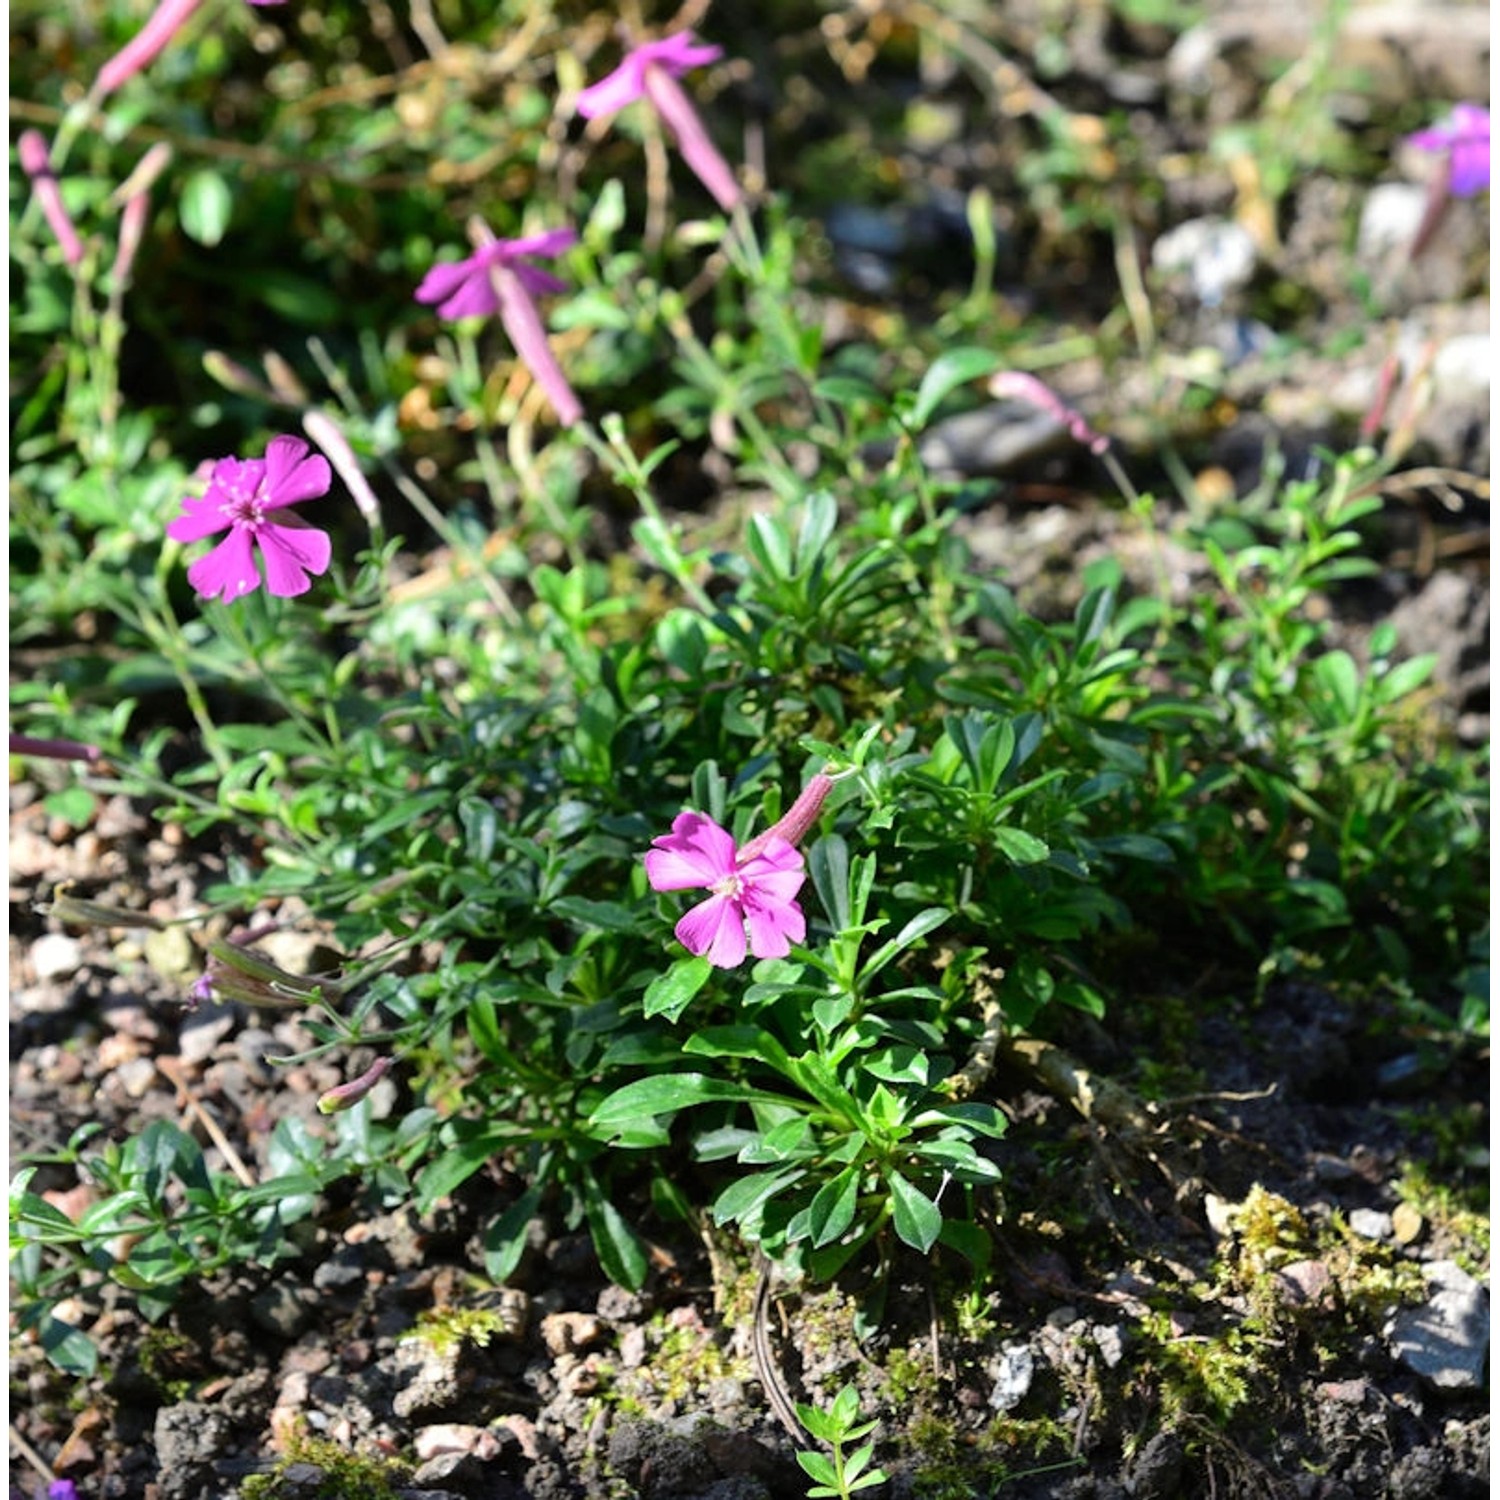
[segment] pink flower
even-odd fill
[[[143,69],[167,46],[198,6],[201,0],[162,0],[145,25],[100,71],[91,92],[96,99],[102,99]],[[259,6],[283,4],[286,0],[247,0],[250,4]]]
[[[118,88],[150,63],[168,44],[197,7],[199,0],[162,0],[143,27],[101,68],[91,92],[97,98],[101,99]]]
[[[31,181],[36,198],[49,225],[62,250],[65,261],[71,266],[83,257],[84,248],[63,203],[57,179],[51,169],[47,141],[37,130],[24,131],[18,142],[18,154],[21,166]]]
[[[991,377],[987,389],[999,400],[1009,399],[1018,400],[1041,410],[1066,427],[1070,436],[1097,456],[1107,452],[1110,439],[1092,429],[1081,414],[1063,402],[1054,392],[1035,376],[1019,371],[1002,371]]]
[[[644,95],[673,134],[684,160],[726,213],[732,211],[743,196],[732,171],[713,144],[691,101],[675,80],[688,70],[715,62],[723,55],[719,47],[695,44],[692,32],[682,32],[672,37],[634,47],[611,74],[580,92],[575,105],[585,119],[608,117]]]
[[[554,257],[578,241],[576,231],[566,228],[514,240],[496,240],[482,224],[475,222],[470,231],[479,243],[475,254],[467,259],[432,267],[414,294],[417,301],[438,305],[439,316],[450,319],[498,314],[517,353],[548,397],[562,425],[570,426],[582,417],[582,407],[553,356],[533,296],[566,290],[566,284],[522,259],[527,256]]]
[[[272,594],[287,598],[308,590],[311,575],[327,571],[332,549],[328,535],[291,514],[272,519],[270,513],[328,492],[332,479],[327,459],[310,453],[309,445],[296,437],[282,436],[271,440],[263,460],[220,459],[213,467],[208,488],[201,497],[183,497],[184,513],[167,527],[168,537],[183,543],[197,541],[228,528],[230,536],[188,568],[188,580],[205,599],[221,594],[227,602],[254,589],[260,581],[252,553],[257,544],[265,564],[266,586]]]
[[[1448,153],[1448,186],[1453,194],[1460,197],[1473,196],[1490,185],[1490,115],[1486,108],[1466,103],[1458,103],[1446,118],[1435,125],[1406,137],[1407,143],[1422,150]]]
[[[716,967],[733,968],[745,960],[747,927],[750,951],[758,958],[783,957],[806,936],[805,918],[795,899],[805,877],[802,855],[785,839],[774,837],[747,859],[737,855],[734,840],[726,830],[702,814],[689,811],[677,815],[670,834],[655,839],[645,859],[648,880],[654,891],[668,891],[706,887],[712,895],[689,911],[676,923],[676,936],[691,953],[706,957]]]

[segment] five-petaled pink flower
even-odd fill
[[[202,597],[221,595],[228,601],[252,591],[260,582],[252,550],[257,545],[265,564],[265,585],[272,594],[290,598],[310,588],[310,575],[325,572],[332,556],[329,536],[293,514],[276,514],[288,506],[325,494],[332,483],[328,460],[310,452],[309,445],[297,437],[281,436],[270,441],[264,459],[240,460],[229,456],[214,464],[206,493],[183,498],[184,512],[166,528],[169,538],[188,544],[229,528],[229,537],[187,569],[188,580]]]
[[[805,938],[806,922],[795,898],[806,877],[802,855],[784,838],[757,839],[758,851],[737,851],[732,835],[703,814],[689,811],[677,815],[670,834],[655,839],[645,859],[648,882],[657,892],[707,887],[711,897],[688,911],[675,926],[676,936],[691,953],[707,957],[712,965],[731,969],[746,957],[748,927],[749,950],[758,958],[781,958]]]
[[[681,32],[669,38],[635,46],[611,74],[580,92],[575,103],[580,115],[590,120],[611,115],[643,96],[648,99],[673,134],[684,160],[726,213],[734,210],[742,195],[732,171],[713,144],[691,101],[676,80],[688,70],[717,61],[724,54],[717,46],[696,44],[691,32]]]
[[[1473,196],[1490,185],[1490,115],[1488,109],[1468,103],[1458,103],[1447,117],[1433,126],[1406,137],[1407,143],[1423,150],[1448,153],[1448,187],[1453,194],[1460,197]]]
[[[451,319],[498,314],[517,353],[548,397],[562,425],[570,426],[582,418],[582,407],[553,356],[533,296],[566,291],[566,283],[532,265],[525,257],[554,257],[577,242],[577,233],[569,227],[513,240],[496,240],[480,222],[471,222],[470,235],[478,242],[475,254],[463,260],[432,267],[414,294],[417,301],[436,305],[440,316]]]

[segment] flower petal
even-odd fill
[[[266,572],[266,585],[269,592],[279,597],[291,597],[305,592],[310,586],[310,574],[320,574],[328,569],[331,556],[331,543],[328,534],[290,516],[278,522],[262,524],[259,541]]]
[[[166,533],[169,538],[182,543],[190,543],[218,533],[231,523],[223,508],[224,495],[212,484],[202,496],[184,496],[181,501],[183,513],[167,525]]]
[[[503,246],[508,260],[523,255],[544,258],[553,258],[578,242],[578,233],[572,227],[562,227],[537,234],[499,242]]]
[[[616,69],[602,79],[582,90],[576,97],[575,106],[580,116],[590,120],[613,115],[640,97],[643,91],[643,66],[633,53],[627,56]]]
[[[416,300],[427,303],[437,303],[440,317],[455,319],[470,316],[490,316],[498,310],[498,303],[489,282],[487,264],[480,262],[477,256],[462,261],[435,266],[430,269],[414,295]]]
[[[261,582],[253,558],[249,530],[235,526],[220,544],[188,567],[187,577],[190,584],[204,599],[222,595],[226,602],[252,591]]]
[[[728,896],[715,896],[689,910],[678,922],[675,931],[679,940],[694,956],[707,956],[712,965],[723,968],[732,968],[743,962],[746,952],[745,926],[738,903]]]
[[[549,399],[561,423],[566,427],[576,423],[582,415],[581,403],[569,385],[551,350],[539,313],[513,267],[504,265],[495,268],[491,275],[499,306],[500,318],[520,358]]]
[[[294,436],[284,435],[271,440],[266,451],[265,495],[261,502],[261,510],[274,509],[324,495],[331,485],[331,470],[327,460],[320,454],[311,454],[308,443]]]
[[[746,890],[742,898],[745,922],[748,926],[751,950],[757,958],[778,958],[786,956],[792,943],[801,943],[806,935],[805,917],[795,901],[774,899],[765,890]]]
[[[686,810],[675,818],[671,833],[657,838],[645,857],[648,880],[654,890],[663,891],[707,887],[735,872],[735,848],[732,835],[702,814]]]

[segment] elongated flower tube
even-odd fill
[[[317,1107],[320,1113],[330,1114],[350,1109],[366,1097],[394,1063],[392,1058],[383,1056],[376,1059],[370,1068],[353,1080],[329,1090],[318,1098]]]
[[[198,6],[201,0],[162,0],[143,27],[101,69],[90,92],[95,99],[103,99],[145,68],[171,41]]]
[[[33,191],[47,223],[63,252],[64,260],[71,266],[82,258],[84,248],[63,203],[57,179],[51,168],[47,141],[37,130],[24,131],[18,141],[18,154],[21,166],[32,183]]]
[[[320,410],[310,409],[303,413],[303,427],[308,436],[322,450],[368,524],[374,527],[380,523],[380,503],[360,468],[352,447],[343,433],[328,415]]]
[[[546,394],[563,426],[571,426],[582,418],[583,409],[551,351],[542,321],[533,299],[536,295],[567,290],[564,282],[529,263],[528,257],[552,258],[577,242],[577,232],[568,227],[514,240],[497,240],[482,222],[472,219],[468,229],[477,253],[463,260],[432,267],[414,294],[417,301],[436,305],[440,316],[450,319],[498,314],[516,352]]]
[[[150,64],[172,40],[198,6],[201,0],[162,0],[149,20],[101,69],[90,92],[95,100],[102,100]],[[286,0],[248,0],[249,4],[258,7],[283,4]]]
[[[10,755],[73,761],[97,762],[103,754],[97,746],[66,739],[38,738],[12,733],[8,737],[8,751]]]
[[[1097,456],[1102,454],[1109,448],[1109,439],[1091,428],[1082,415],[1062,401],[1049,387],[1032,375],[1018,371],[1002,371],[992,376],[988,383],[989,393],[1000,400],[1011,399],[1018,400],[1044,411],[1066,427],[1070,436]]]
[[[662,40],[633,47],[618,67],[605,78],[581,91],[576,100],[578,112],[586,119],[606,118],[638,99],[647,98],[670,131],[685,162],[727,214],[741,201],[742,194],[732,171],[711,140],[696,109],[677,81],[684,72],[716,61],[724,54],[716,45],[696,44],[692,32],[683,32]]]

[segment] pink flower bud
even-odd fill
[[[18,155],[23,169],[32,183],[34,193],[50,228],[62,250],[65,261],[70,265],[76,264],[83,256],[84,247],[63,204],[58,181],[51,169],[47,141],[38,131],[28,130],[22,134],[18,142]]]
[[[351,1108],[369,1095],[375,1086],[393,1064],[391,1057],[379,1057],[367,1071],[351,1081],[327,1091],[318,1098],[317,1107],[321,1114],[330,1114]]]
[[[823,803],[833,784],[833,778],[821,772],[814,775],[782,818],[762,833],[746,843],[739,851],[738,862],[742,863],[759,854],[775,839],[782,839],[794,848],[814,825],[820,815]]]
[[[91,92],[95,98],[101,99],[114,91],[149,64],[168,44],[197,7],[199,0],[163,0],[140,31],[101,68]]]

